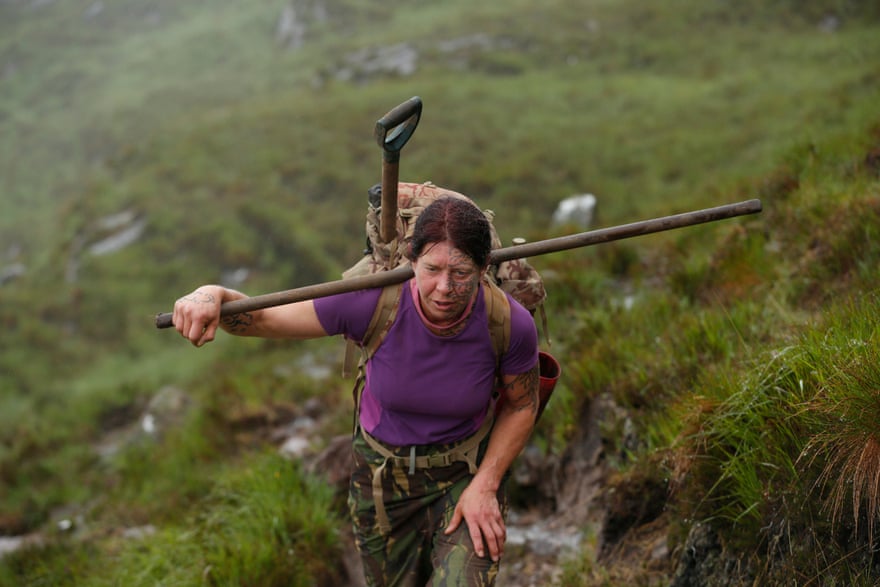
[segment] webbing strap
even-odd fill
[[[376,310],[373,315],[363,338],[364,362],[370,358],[381,344],[388,332],[396,316],[404,283],[399,283],[384,288],[378,300]],[[383,326],[381,330],[376,331],[379,325]]]
[[[398,456],[373,436],[361,429],[362,436],[370,448],[385,458],[382,463],[373,473],[372,480],[372,490],[378,525],[382,534],[388,534],[392,529],[384,505],[382,482],[382,475],[388,465],[404,468],[408,467],[410,475],[414,474],[416,469],[427,469],[447,466],[457,462],[464,462],[468,464],[470,474],[475,475],[477,471],[477,459],[480,445],[490,432],[494,423],[494,410],[489,410],[480,428],[472,435],[450,450],[443,453],[419,456],[415,456],[416,446],[411,446],[409,456]]]
[[[356,367],[358,359],[361,354],[360,350],[357,345],[353,340],[346,340],[345,343],[343,363],[342,374],[342,378],[350,378]]]
[[[498,287],[493,278],[488,276],[483,280],[484,286],[484,297],[488,320],[488,327],[496,359],[496,374],[500,375],[500,358],[506,353],[509,346],[511,325],[509,300],[504,292]]]
[[[362,355],[358,367],[358,373],[353,387],[354,411],[354,430],[356,433],[358,427],[360,398],[366,375],[366,364],[381,344],[390,329],[398,311],[403,285],[401,283],[385,287],[382,291],[375,310],[363,338]],[[381,324],[381,330],[377,330]]]

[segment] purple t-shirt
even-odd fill
[[[367,432],[386,443],[397,446],[449,443],[462,439],[474,433],[483,422],[494,390],[495,370],[495,354],[490,336],[482,286],[464,330],[451,337],[436,336],[423,324],[408,287],[404,285],[397,316],[385,339],[368,364],[359,417],[361,425]],[[356,341],[362,341],[382,289],[370,289],[316,299],[314,303],[319,321],[328,334],[343,334]],[[501,361],[501,373],[509,375],[525,373],[533,368],[537,361],[537,333],[531,314],[509,296],[511,309],[511,334],[509,346]]]

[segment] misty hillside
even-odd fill
[[[769,584],[798,568],[797,584],[872,581],[877,577],[874,530],[880,498],[871,482],[873,429],[853,414],[873,414],[874,362],[880,187],[880,9],[872,2],[675,0],[661,6],[632,1],[375,2],[371,0],[234,2],[0,0],[0,188],[0,535],[16,548],[0,558],[0,584],[194,584],[209,565],[219,585],[250,577],[253,584],[342,585],[345,516],[332,485],[315,478],[309,460],[350,427],[350,382],[338,377],[340,341],[289,343],[223,338],[198,351],[153,325],[154,316],[201,283],[222,282],[254,295],[334,279],[361,255],[367,189],[380,179],[381,152],[373,136],[374,123],[387,110],[416,94],[425,102],[421,124],[401,156],[401,179],[433,182],[464,193],[495,213],[500,237],[534,241],[587,228],[551,223],[558,203],[570,194],[593,193],[599,201],[592,229],[754,198],[764,202],[761,215],[532,259],[547,282],[552,351],[564,364],[564,378],[530,448],[539,461],[515,486],[517,515],[565,521],[580,538],[572,552],[542,558],[526,545],[511,554],[509,568],[530,569],[538,584],[698,584],[726,565],[730,586],[762,578]],[[308,458],[279,459],[282,428],[312,418]],[[267,540],[245,511],[282,519],[285,530]],[[151,436],[143,423],[170,404],[167,431]],[[266,551],[237,557],[228,544],[262,544]],[[828,427],[828,421],[862,423],[863,428]],[[652,544],[657,557],[628,555]],[[191,551],[171,554],[183,535]]]

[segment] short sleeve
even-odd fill
[[[362,290],[314,299],[314,306],[319,321],[326,332],[330,335],[342,334],[356,341],[360,342],[363,338],[376,307],[382,288]]]

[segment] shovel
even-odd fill
[[[422,101],[418,96],[414,96],[391,110],[376,122],[375,137],[383,152],[381,191],[380,237],[383,243],[390,243],[397,235],[397,205],[400,152],[415,130],[419,122],[422,110]]]

